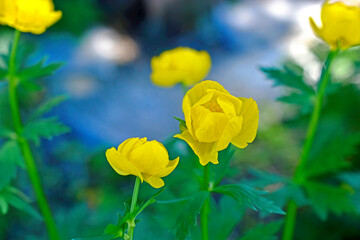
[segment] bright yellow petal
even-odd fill
[[[182,105],[184,115],[186,126],[189,131],[193,136],[194,134],[193,127],[192,127],[191,110],[191,103],[189,97],[186,95],[185,95],[183,100]]]
[[[202,106],[196,106],[191,109],[192,122],[196,138],[199,142],[209,143],[213,142],[218,141],[221,136],[224,129],[229,122],[229,118],[226,114],[219,112],[212,112],[208,109]]]
[[[252,98],[246,99],[248,98],[240,98],[241,101],[242,99],[243,104],[242,111],[241,115],[243,116],[243,122],[241,130],[239,134],[231,140],[231,143],[240,148],[244,148],[255,139],[258,127],[259,117],[259,112],[257,104]]]
[[[106,151],[106,157],[109,163],[114,170],[119,174],[124,176],[129,175],[134,175],[138,177],[143,181],[143,177],[139,170],[120,153],[114,148],[111,148]]]
[[[216,151],[220,151],[225,149],[229,144],[234,137],[238,135],[241,131],[243,122],[243,118],[241,115],[240,117],[236,116],[232,118],[231,118],[229,122],[225,128],[220,138],[216,143]]]
[[[164,182],[161,178],[157,176],[153,176],[146,174],[144,174],[144,181],[148,183],[153,187],[156,188],[160,188],[164,186]]]
[[[128,158],[130,153],[134,148],[143,144],[147,141],[147,140],[146,136],[145,138],[130,138],[126,140],[118,146],[118,151],[122,153],[122,154]]]
[[[209,89],[212,89],[217,90],[221,92],[228,93],[228,91],[223,88],[220,84],[214,81],[208,80],[204,81],[203,81],[197,84],[186,93],[185,96],[187,96],[189,98],[191,106],[195,105],[197,101],[199,101],[201,98],[207,94]]]
[[[200,164],[204,166],[210,162],[215,163],[213,164],[218,164],[218,152],[214,150],[214,143],[201,143],[196,140],[190,135],[189,131],[185,131],[180,134],[175,135],[174,137],[177,138],[181,139],[187,142],[194,152],[199,158]]]
[[[169,161],[169,163],[166,168],[163,169],[159,171],[156,175],[156,176],[160,177],[164,177],[170,174],[177,166],[179,162],[179,157],[171,161]]]
[[[140,171],[142,173],[146,173],[152,175],[154,175],[167,166],[169,162],[169,156],[167,151],[165,147],[160,143],[156,141],[148,141],[141,145],[135,147],[130,153],[129,159]]]

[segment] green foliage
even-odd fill
[[[17,170],[17,166],[21,166],[24,167],[24,162],[21,153],[21,151],[16,141],[8,141],[1,146],[0,151],[0,190],[5,186],[9,184],[11,180],[15,178],[16,176]]]
[[[276,235],[279,231],[283,224],[283,221],[276,221],[266,224],[260,224],[251,229],[243,236],[238,240],[274,240],[278,239]]]
[[[27,139],[33,141],[38,146],[40,142],[40,138],[52,139],[52,137],[60,135],[66,133],[70,131],[70,128],[58,121],[57,117],[53,117],[51,118],[41,119],[32,121],[27,124],[24,128],[23,132],[23,136]]]
[[[322,139],[316,139],[318,140],[315,145],[315,148],[313,148],[312,153],[306,166],[303,174],[307,177],[317,177],[324,174],[335,173],[351,166],[350,162],[346,161],[346,157],[348,157],[355,154],[360,143],[360,134],[355,133],[353,134],[345,134],[341,129],[339,134],[335,131],[324,132]],[[338,146],[341,144],[341,147]]]
[[[13,187],[7,186],[0,191],[0,209],[3,214],[6,214],[8,210],[9,205],[28,214],[37,219],[41,220],[42,218],[38,212],[38,211],[33,208],[30,204],[30,199],[24,194],[19,190]]]
[[[278,100],[286,103],[291,104],[297,105],[301,107],[303,113],[308,113],[312,108],[312,104],[315,93],[313,87],[306,83],[304,79],[303,70],[300,66],[294,64],[280,68],[269,68],[261,67],[260,70],[264,72],[268,79],[272,79],[274,83],[273,86],[283,86],[289,88],[290,92],[289,95],[279,97]]]
[[[277,206],[274,205],[273,202],[263,197],[267,192],[257,190],[249,186],[242,184],[231,184],[229,185],[224,185],[216,187],[213,191],[230,196],[236,200],[240,205],[244,205],[256,211],[263,211],[269,213],[286,214],[283,210]]]
[[[187,201],[184,206],[182,210],[175,223],[174,227],[176,230],[176,235],[177,239],[184,240],[189,235],[192,228],[196,226],[197,221],[197,217],[199,214],[202,206],[205,201],[209,196],[211,192],[204,191],[200,191],[202,192],[195,193],[190,200]]]
[[[67,97],[65,96],[56,96],[46,101],[36,108],[32,113],[29,118],[29,121],[34,120],[41,117],[45,114],[52,110],[53,108],[67,99]]]
[[[330,185],[317,182],[306,182],[305,187],[307,191],[309,200],[315,212],[321,220],[326,221],[329,211],[341,216],[342,213],[352,213],[357,212],[353,202],[352,195],[351,191],[349,189],[336,186],[332,186]]]
[[[29,90],[38,91],[42,89],[41,87],[34,82],[33,81],[34,79],[38,79],[53,74],[53,72],[63,65],[61,64],[63,63],[53,63],[45,66],[46,58],[43,59],[37,63],[29,67],[25,68],[17,73],[17,76],[21,85],[26,89]]]

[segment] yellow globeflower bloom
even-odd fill
[[[356,6],[349,6],[341,2],[329,3],[327,0],[322,7],[321,15],[322,27],[317,26],[312,18],[310,18],[310,23],[312,28],[316,35],[322,39],[329,44],[332,49],[338,49],[336,48],[346,49],[350,47],[355,46],[360,44],[360,8]]]
[[[179,161],[179,157],[169,162],[169,156],[165,147],[160,143],[156,141],[147,141],[147,138],[130,138],[119,145],[117,149],[113,147],[106,151],[106,157],[111,166],[118,174],[126,176],[127,175],[134,175],[140,178],[141,182],[145,181],[155,188],[159,188],[164,186],[164,182],[161,178],[170,174],[176,167]]]
[[[39,34],[43,33],[46,29],[52,25],[60,19],[62,15],[62,11],[54,11],[54,3],[50,0],[0,0],[0,24],[10,26],[17,29],[22,32],[30,32],[34,34]]]
[[[151,63],[152,70],[151,77],[152,82],[156,85],[164,87],[170,87],[176,84],[181,83],[187,86],[192,85],[204,79],[207,75],[211,67],[211,59],[209,54],[205,51],[198,51],[190,48],[184,47],[179,47],[174,49],[166,51],[160,54],[160,56],[156,56],[152,58]]]
[[[251,98],[238,98],[233,96],[218,83],[214,81],[207,80],[197,84],[185,94],[182,105],[187,129],[180,134],[173,136],[187,142],[199,158],[201,164],[205,165],[211,162],[217,165],[218,161],[218,152],[226,148],[231,143],[240,148],[244,148],[254,140],[257,132],[259,117],[259,112],[256,102]]]

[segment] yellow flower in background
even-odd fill
[[[338,49],[336,48],[346,49],[350,47],[355,46],[360,44],[360,8],[356,6],[349,6],[341,2],[329,3],[327,0],[322,7],[321,15],[322,27],[317,26],[312,18],[310,18],[310,23],[312,28],[316,35],[322,39],[329,44],[332,49]]]
[[[159,188],[164,186],[164,182],[161,178],[170,174],[176,167],[179,161],[179,157],[169,162],[169,156],[165,147],[160,143],[154,140],[152,141],[147,141],[147,138],[130,138],[119,145],[117,150],[113,147],[106,151],[106,157],[111,166],[118,174],[126,176],[127,175],[134,175],[140,178],[141,182],[145,181],[155,188]]]
[[[180,134],[173,136],[187,142],[199,158],[201,164],[205,165],[210,162],[218,164],[218,151],[224,150],[230,143],[240,148],[244,148],[254,140],[257,132],[259,117],[259,112],[256,102],[251,98],[238,98],[233,96],[218,83],[214,81],[207,80],[197,84],[185,94],[182,105],[187,129]]]
[[[181,83],[187,86],[193,85],[198,82],[204,79],[207,75],[210,70],[211,66],[211,59],[209,54],[205,51],[198,51],[190,48],[184,47],[179,47],[174,49],[166,51],[160,54],[160,56],[156,56],[152,58],[151,63],[152,70],[151,77],[152,82],[156,85],[164,87],[170,87],[176,84]]]
[[[10,26],[17,29],[22,32],[30,32],[34,34],[40,34],[44,32],[47,28],[51,26],[60,19],[62,15],[62,11],[54,11],[54,3],[50,0],[0,0],[0,24]]]

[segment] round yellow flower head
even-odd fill
[[[322,7],[321,15],[322,27],[318,27],[312,18],[310,18],[310,23],[312,28],[316,35],[322,39],[329,44],[332,49],[346,49],[350,47],[355,46],[360,44],[360,8],[356,6],[349,6],[341,2],[330,3],[326,0]]]
[[[211,67],[211,59],[209,54],[205,51],[198,51],[190,48],[184,47],[179,47],[174,49],[166,51],[160,54],[160,56],[156,56],[152,58],[151,63],[152,70],[151,77],[152,82],[156,85],[164,87],[170,87],[176,84],[181,83],[187,86],[192,85],[204,79],[207,75]]]
[[[52,0],[0,0],[0,24],[10,26],[22,32],[30,32],[34,34],[40,34],[44,32],[47,28],[51,26],[60,19],[62,15],[62,11],[54,11],[54,6]]]
[[[185,94],[182,105],[187,129],[180,134],[173,136],[187,142],[199,158],[201,164],[205,165],[210,162],[218,164],[218,152],[226,148],[231,143],[240,148],[244,148],[254,140],[257,132],[259,117],[259,112],[256,102],[251,98],[238,98],[233,96],[218,83],[214,81],[207,80],[197,84]]]
[[[170,174],[176,167],[179,161],[179,157],[169,162],[169,156],[165,147],[160,143],[154,140],[152,141],[147,141],[147,138],[130,138],[119,145],[117,150],[113,147],[106,151],[106,157],[111,166],[118,174],[126,176],[127,175],[134,175],[140,178],[141,182],[145,181],[155,188],[159,188],[164,186],[164,182],[161,178]]]

